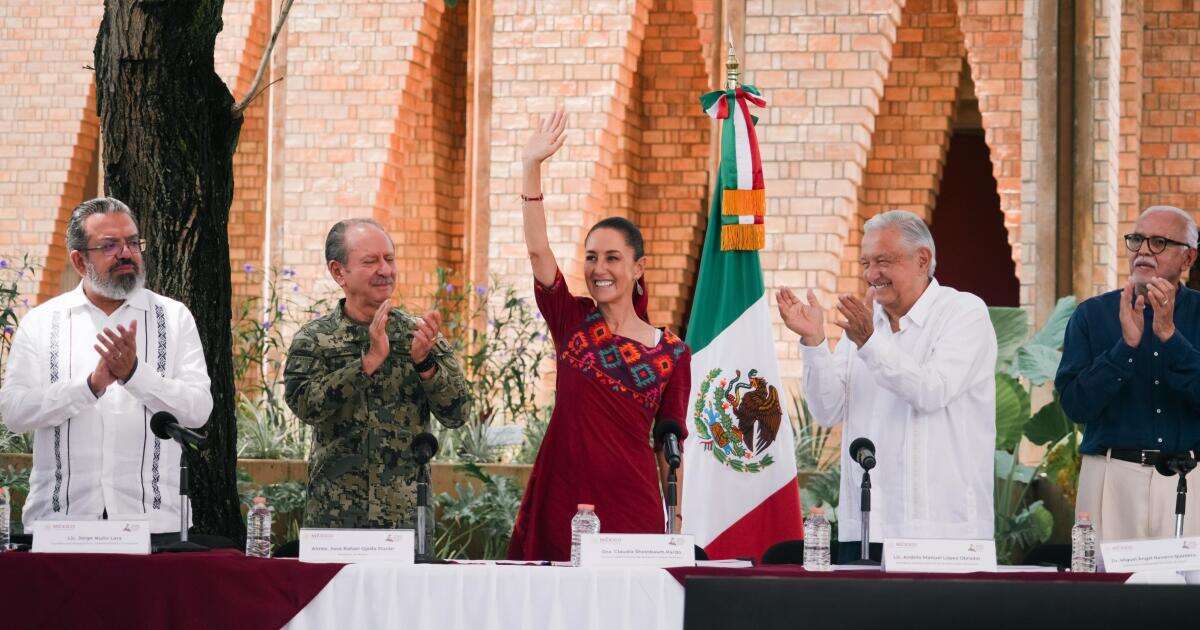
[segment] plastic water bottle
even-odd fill
[[[0,552],[7,551],[10,543],[10,521],[11,517],[10,506],[10,493],[7,487],[0,486]]]
[[[255,497],[247,515],[246,555],[250,557],[269,558],[271,554],[271,548],[272,508],[268,506],[265,497],[260,496]]]
[[[804,568],[808,571],[831,571],[830,547],[831,525],[825,517],[823,508],[813,508],[804,524]]]
[[[600,532],[600,521],[594,510],[594,505],[588,504],[579,504],[577,513],[571,520],[571,566],[580,566],[581,536],[585,534],[596,534]]]
[[[1093,573],[1097,570],[1095,557],[1096,541],[1096,533],[1091,522],[1089,512],[1080,512],[1072,529],[1072,557],[1071,568],[1073,572],[1082,573]]]

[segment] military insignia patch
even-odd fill
[[[752,369],[744,377],[740,370],[736,370],[732,379],[720,378],[723,370],[716,368],[707,373],[700,385],[693,409],[693,421],[701,445],[721,463],[739,472],[758,473],[775,462],[770,453],[763,454],[775,440],[783,415],[777,389]]]

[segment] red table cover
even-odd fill
[[[193,628],[216,629],[281,627],[312,600],[343,566],[339,564],[303,564],[294,560],[249,558],[234,550],[140,556],[108,554],[51,554],[16,552],[0,553],[0,626],[7,628]]]

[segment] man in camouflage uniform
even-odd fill
[[[414,435],[428,428],[431,411],[445,427],[460,427],[467,418],[469,395],[462,368],[445,339],[437,333],[441,318],[435,310],[418,318],[390,305],[396,274],[393,242],[380,225],[370,219],[349,219],[334,225],[326,239],[325,252],[329,272],[346,294],[334,311],[304,326],[293,339],[285,368],[285,399],[295,414],[314,429],[314,444],[309,460],[309,485],[304,519],[305,527],[366,528],[410,528],[415,521],[415,465],[409,448]]]

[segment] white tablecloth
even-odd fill
[[[330,582],[286,627],[293,629],[349,630],[356,628],[393,628],[443,630],[678,630],[682,628],[684,588],[662,568],[606,569],[489,565],[421,565],[361,564],[345,566]]]

